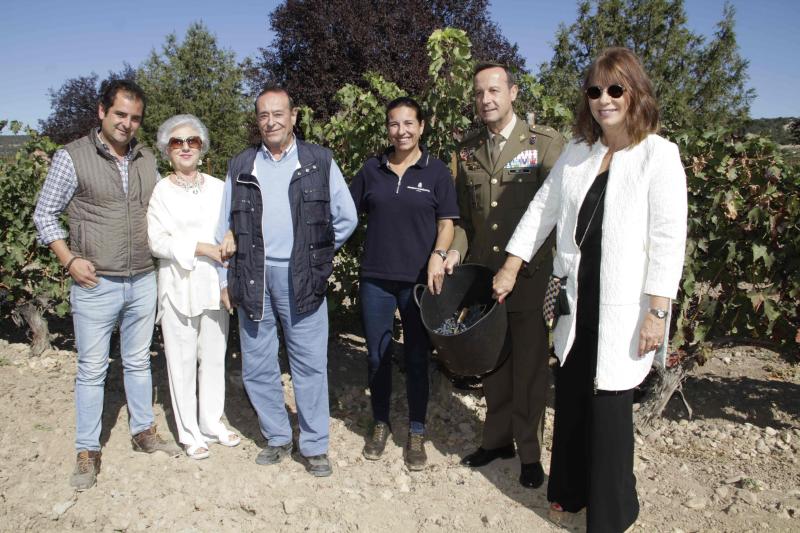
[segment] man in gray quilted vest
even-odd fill
[[[180,448],[163,440],[156,431],[152,406],[152,381],[150,365],[150,348],[156,310],[156,275],[147,240],[146,210],[152,191],[159,176],[152,152],[137,142],[134,136],[142,122],[146,103],[144,93],[134,82],[114,79],[102,86],[98,114],[101,124],[83,137],[66,145],[55,153],[37,202],[34,218],[40,243],[49,246],[73,281],[70,297],[78,359],[75,389],[77,462],[69,483],[78,491],[94,486],[101,461],[100,438],[106,374],[112,330],[119,324],[124,381],[133,447],[136,451],[178,453]],[[65,211],[69,220],[69,234],[60,226],[59,217]]]

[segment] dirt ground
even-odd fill
[[[401,458],[407,424],[403,374],[395,371],[394,434],[381,461],[369,462],[360,455],[369,419],[369,399],[365,390],[364,340],[354,335],[340,335],[331,339],[329,355],[332,477],[313,479],[297,459],[274,466],[257,466],[253,459],[265,443],[238,376],[235,358],[229,370],[226,411],[229,426],[244,438],[239,448],[212,446],[209,460],[197,461],[158,454],[150,456],[131,451],[119,358],[112,359],[107,382],[102,439],[103,463],[96,487],[79,494],[70,489],[68,479],[73,467],[75,357],[68,334],[57,339],[58,349],[34,358],[10,324],[0,324],[0,456],[0,531],[306,531],[317,532],[374,531],[563,531],[548,520],[545,488],[530,490],[518,485],[518,459],[498,461],[475,471],[459,466],[459,460],[477,446],[486,405],[480,393],[455,390],[438,372],[434,373],[428,425],[428,467],[422,472],[408,473]],[[647,435],[637,435],[635,468],[642,511],[633,531],[656,532],[800,531],[800,367],[767,350],[746,347],[716,349],[714,359],[691,375],[683,388],[695,414],[690,421],[680,399],[673,397],[662,420]],[[174,438],[165,363],[158,344],[154,342],[153,367],[156,418],[162,432]],[[289,373],[285,374],[287,406],[294,408]],[[553,409],[548,408],[545,442],[550,442]],[[565,524],[567,530],[582,531],[584,527]],[[543,463],[548,471],[549,451],[544,451]]]

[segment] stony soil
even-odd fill
[[[561,531],[547,519],[545,489],[531,490],[518,486],[518,460],[499,461],[475,471],[459,466],[459,460],[477,445],[486,404],[480,394],[456,391],[436,372],[429,415],[428,467],[420,473],[408,473],[403,464],[405,396],[401,373],[396,372],[395,429],[384,458],[376,463],[362,459],[361,449],[369,418],[369,401],[363,382],[365,376],[363,339],[342,334],[330,342],[331,448],[334,476],[315,480],[299,460],[262,468],[252,462],[264,442],[232,360],[226,409],[229,425],[244,437],[238,448],[212,446],[209,460],[197,461],[158,454],[149,456],[131,451],[119,359],[112,359],[107,383],[103,433],[103,463],[96,487],[83,493],[72,492],[67,481],[74,464],[73,437],[74,428],[73,387],[76,359],[68,338],[60,338],[59,349],[32,359],[27,345],[0,340],[0,522],[0,531],[368,531]],[[637,435],[636,470],[642,511],[633,531],[654,532],[800,531],[800,369],[767,350],[739,347],[716,350],[714,359],[691,375],[684,388],[695,415],[690,421],[680,400],[673,397],[663,419],[646,435]],[[163,431],[174,435],[163,353],[153,351],[156,418]],[[284,375],[287,405],[293,406],[289,373]],[[550,441],[552,410],[548,408],[546,442]],[[565,524],[567,530],[582,531],[584,527]],[[4,338],[15,340],[18,334],[4,332]]]

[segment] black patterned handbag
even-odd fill
[[[566,290],[567,277],[560,278],[555,276],[551,276],[548,282],[545,293],[543,304],[543,316],[547,327],[551,329],[555,328],[558,318],[562,315],[570,314],[569,304],[567,299]]]

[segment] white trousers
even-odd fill
[[[199,316],[187,317],[177,312],[167,299],[161,320],[169,378],[171,399],[180,443],[207,448],[207,440],[216,438],[220,435],[226,436],[228,431],[221,419],[224,410],[225,390],[225,361],[229,316],[225,310],[206,310]]]

